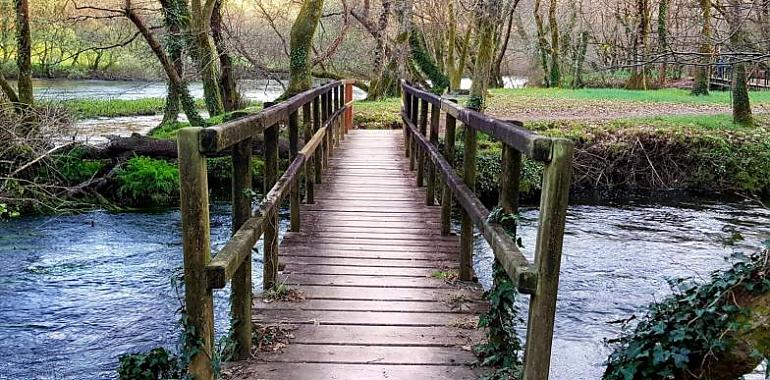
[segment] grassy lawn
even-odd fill
[[[630,102],[659,103],[698,105],[729,105],[732,99],[730,91],[712,91],[709,96],[692,96],[688,90],[670,88],[655,90],[631,90],[608,88],[610,89],[598,89],[592,88],[582,89],[522,88],[520,89],[494,89],[490,91],[493,97],[499,97],[506,100],[519,98],[532,99],[551,99],[585,101],[607,101]],[[751,91],[750,95],[752,103],[756,105],[765,104],[770,104],[770,91]]]

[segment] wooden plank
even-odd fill
[[[478,337],[482,331],[476,330],[465,330],[443,327],[393,327],[371,326],[323,325],[297,325],[292,332],[295,337],[291,343],[306,344],[336,344],[357,345],[374,344],[378,345],[431,346],[448,347],[471,344],[474,338]]]
[[[418,312],[425,313],[442,313],[475,314],[479,313],[488,309],[488,303],[471,302],[463,303],[462,307],[443,302],[435,301],[393,301],[371,300],[327,300],[310,299],[300,302],[259,302],[255,307],[258,313],[262,310],[325,311],[346,311],[369,312],[389,312],[396,311],[400,313]]]
[[[404,288],[396,290],[389,288],[367,287],[320,286],[309,286],[307,285],[302,287],[303,294],[308,298],[323,299],[373,300],[390,301],[448,301],[452,298],[461,297],[471,300],[479,300],[481,297],[478,289],[450,289]]]
[[[360,379],[373,380],[415,379],[426,380],[474,380],[479,378],[479,370],[468,366],[448,365],[385,365],[377,363],[361,364],[321,363],[300,363],[288,366],[283,363],[232,363],[227,366],[225,372],[233,371],[232,375],[226,375],[225,380],[252,380],[256,379],[269,380],[356,380]]]
[[[451,326],[466,318],[462,314],[454,313],[397,312],[344,311],[324,311],[256,309],[252,320],[259,323],[313,324],[328,325],[352,325],[375,326],[415,326],[430,327]]]
[[[317,274],[340,275],[350,275],[387,276],[430,277],[437,269],[429,268],[395,267],[391,266],[387,267],[379,266],[355,266],[324,264],[314,264],[296,265],[287,266],[283,274]]]
[[[266,361],[292,363],[300,362],[313,363],[327,363],[366,364],[375,363],[383,365],[393,364],[428,365],[471,365],[477,360],[471,352],[452,348],[440,347],[366,346],[312,345],[293,344],[286,347],[281,354],[263,355],[259,358]]]
[[[309,285],[328,285],[339,286],[362,287],[403,288],[448,288],[452,287],[443,281],[426,277],[417,278],[413,277],[393,276],[364,276],[321,274],[288,274],[283,281],[288,285],[294,285],[298,286]]]
[[[303,265],[335,265],[351,267],[375,267],[394,268],[398,267],[415,268],[425,268],[435,270],[446,268],[452,268],[457,265],[452,261],[401,259],[393,259],[385,260],[367,257],[363,258],[345,258],[317,256],[309,252],[307,256],[299,255],[294,255],[290,256],[283,254],[283,263],[287,264],[287,268],[293,268],[292,264]]]

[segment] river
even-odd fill
[[[97,211],[74,216],[30,217],[0,223],[0,257],[4,258],[0,271],[0,356],[0,380],[55,379],[113,379],[120,353],[145,350],[160,345],[174,345],[178,332],[176,311],[180,304],[170,279],[179,274],[181,263],[180,217],[177,210],[116,214]],[[607,322],[628,317],[649,303],[669,293],[665,279],[671,277],[698,277],[727,266],[732,251],[719,243],[730,228],[738,228],[746,238],[744,249],[748,251],[770,236],[770,211],[749,203],[722,203],[693,201],[669,204],[635,203],[616,205],[571,205],[568,215],[554,345],[552,380],[599,380],[608,351],[602,340],[617,336],[619,326]],[[229,213],[227,205],[218,204],[212,208],[212,242],[216,250],[229,236]],[[531,256],[535,234],[537,210],[524,209],[520,230],[527,255]],[[475,267],[483,285],[489,285],[491,253],[482,239],[477,239]],[[221,335],[227,320],[227,290],[217,292],[217,329]],[[261,262],[254,258],[254,284],[261,284]]]

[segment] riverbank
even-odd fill
[[[576,143],[576,151],[573,180],[573,195],[611,197],[635,195],[644,196],[674,194],[681,196],[692,194],[711,197],[732,194],[767,196],[770,192],[770,120],[765,114],[770,108],[770,92],[751,92],[757,126],[748,128],[733,124],[729,112],[729,92],[713,92],[709,97],[693,97],[683,90],[630,91],[619,89],[592,89],[578,90],[526,88],[524,89],[493,89],[487,113],[503,119],[523,120],[526,127],[547,135],[569,138]],[[496,199],[499,180],[501,144],[479,134],[479,161],[477,190],[485,201],[492,202]],[[355,121],[364,128],[389,128],[400,123],[398,98],[376,102],[357,102]],[[533,195],[539,188],[540,165],[525,160],[522,191]],[[462,167],[460,154],[456,167]]]

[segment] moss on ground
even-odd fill
[[[401,118],[399,113],[401,101],[400,98],[389,98],[379,101],[357,101],[354,103],[353,122],[356,127],[363,129],[389,129],[401,127]]]

